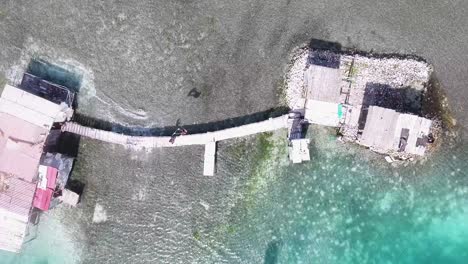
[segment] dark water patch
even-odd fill
[[[339,69],[341,58],[341,52],[342,48],[341,44],[335,42],[323,41],[325,40],[312,39],[309,44],[309,48],[311,49],[309,53],[308,64],[316,65],[335,69]]]
[[[343,47],[340,43],[336,42],[329,41],[321,39],[316,39],[314,38],[310,40],[309,44],[309,48],[313,49],[322,50],[328,50],[332,52],[342,52]]]
[[[73,121],[86,126],[103,130],[115,132],[133,136],[171,136],[178,127],[183,126],[188,132],[188,134],[193,134],[210,132],[230,128],[248,124],[266,120],[270,118],[278,117],[289,112],[289,107],[279,107],[277,108],[272,108],[268,110],[249,115],[227,119],[225,120],[199,124],[184,125],[180,123],[180,119],[179,118],[174,126],[158,127],[148,128],[127,126],[104,120],[83,115],[79,113],[74,113]]]
[[[309,43],[308,48],[315,50],[324,51],[329,51],[337,54],[338,55],[358,55],[362,56],[375,58],[380,59],[389,59],[391,58],[403,60],[405,59],[409,59],[421,62],[428,63],[426,59],[420,56],[414,54],[394,53],[377,53],[372,50],[368,51],[364,50],[359,50],[355,47],[344,47],[341,43],[335,42],[319,39],[311,39]]]
[[[70,69],[66,69],[60,66],[46,61],[42,59],[32,59],[29,64],[27,68],[26,72],[41,78],[42,79],[68,88],[74,92],[79,92],[81,86],[83,75],[79,70],[74,67],[70,66],[71,70]]]
[[[264,264],[274,264],[278,263],[278,257],[280,253],[281,245],[282,245],[281,241],[274,240],[276,241],[271,241],[268,245],[265,253]]]
[[[441,124],[444,129],[453,129],[456,125],[456,121],[454,121],[449,104],[448,105],[448,100],[440,82],[437,77],[435,73],[432,73],[427,87],[426,91],[422,100],[422,113],[428,118],[440,120]]]
[[[194,97],[195,98],[199,98],[202,93],[203,92],[198,91],[198,89],[196,88],[192,88],[194,89],[191,89],[187,95],[188,96]]]

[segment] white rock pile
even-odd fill
[[[304,48],[298,51],[296,55],[293,58],[291,66],[287,74],[286,79],[286,98],[288,106],[292,109],[300,109],[304,107],[303,99],[305,95],[304,86],[304,72],[307,66],[307,61],[309,54],[309,49]]]

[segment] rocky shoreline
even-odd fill
[[[340,136],[340,140],[347,142],[359,142],[363,130],[361,122],[363,113],[371,104],[393,109],[399,112],[422,116],[433,121],[430,131],[430,136],[436,138],[442,135],[442,130],[450,126],[446,124],[448,119],[447,105],[442,106],[443,98],[433,98],[435,94],[441,96],[430,89],[434,89],[433,81],[434,71],[432,66],[420,57],[394,54],[376,54],[347,50],[342,51],[332,50],[317,50],[310,47],[304,47],[295,51],[285,77],[286,89],[284,96],[288,106],[292,109],[304,109],[308,99],[307,82],[304,77],[308,68],[315,62],[313,52],[318,53],[322,64],[325,57],[325,64],[331,64],[338,57],[339,63],[335,63],[340,72],[340,94],[339,103],[346,107],[348,105],[355,109],[355,113],[360,112],[360,124],[350,125],[343,121],[338,127],[337,132]],[[418,156],[396,151],[390,151],[369,147],[373,151],[390,156],[393,159],[412,160]],[[432,152],[438,144],[428,144],[428,153]],[[427,111],[437,107],[438,111]],[[367,102],[370,96],[371,102]]]

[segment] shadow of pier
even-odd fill
[[[387,58],[404,59],[411,59],[416,61],[427,62],[424,58],[415,54],[401,53],[390,53],[376,52],[373,50],[368,51],[360,50],[355,47],[350,47],[344,46],[340,43],[326,40],[311,38],[308,44],[308,48],[312,50],[323,52],[328,52],[335,53],[337,57],[339,55],[354,55],[369,56],[374,58],[383,59]],[[331,65],[323,65],[323,66],[332,68],[336,67],[336,60],[331,59]],[[314,64],[313,57],[311,62],[309,59],[309,63]],[[318,64],[319,66],[322,60],[318,60],[317,66]]]
[[[84,126],[102,130],[109,131],[131,136],[170,136],[179,126],[179,119],[174,126],[151,127],[128,126],[84,115],[79,113],[75,113],[72,121]],[[291,110],[287,107],[278,107],[276,108],[272,108],[265,111],[243,116],[231,118],[225,120],[198,124],[182,125],[187,130],[189,134],[194,134],[210,132],[239,126],[258,122],[266,120],[270,118],[278,117],[288,113]]]

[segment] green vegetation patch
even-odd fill
[[[201,237],[201,233],[197,230],[195,230],[192,234],[193,238],[198,241],[200,241]]]
[[[349,74],[350,77],[356,77],[359,72],[359,70],[357,66],[356,65],[352,65],[354,66],[350,67]]]
[[[246,204],[246,208],[248,209],[254,206],[257,200],[261,200],[266,193],[269,185],[278,175],[278,169],[285,160],[287,160],[287,143],[285,131],[272,133],[270,132],[257,135],[255,147],[255,153],[253,156],[253,163],[248,180],[247,181],[244,199]]]
[[[243,224],[237,216],[252,213],[257,203],[262,201],[268,193],[269,186],[274,182],[279,175],[278,168],[288,161],[287,154],[287,132],[285,129],[277,131],[258,134],[249,138],[243,139],[230,146],[229,150],[229,154],[233,160],[237,160],[248,168],[248,174],[239,187],[237,204],[230,210],[231,217],[220,223],[203,236],[198,230],[192,233],[193,238],[200,242],[209,246],[230,237],[234,237],[244,232]]]

